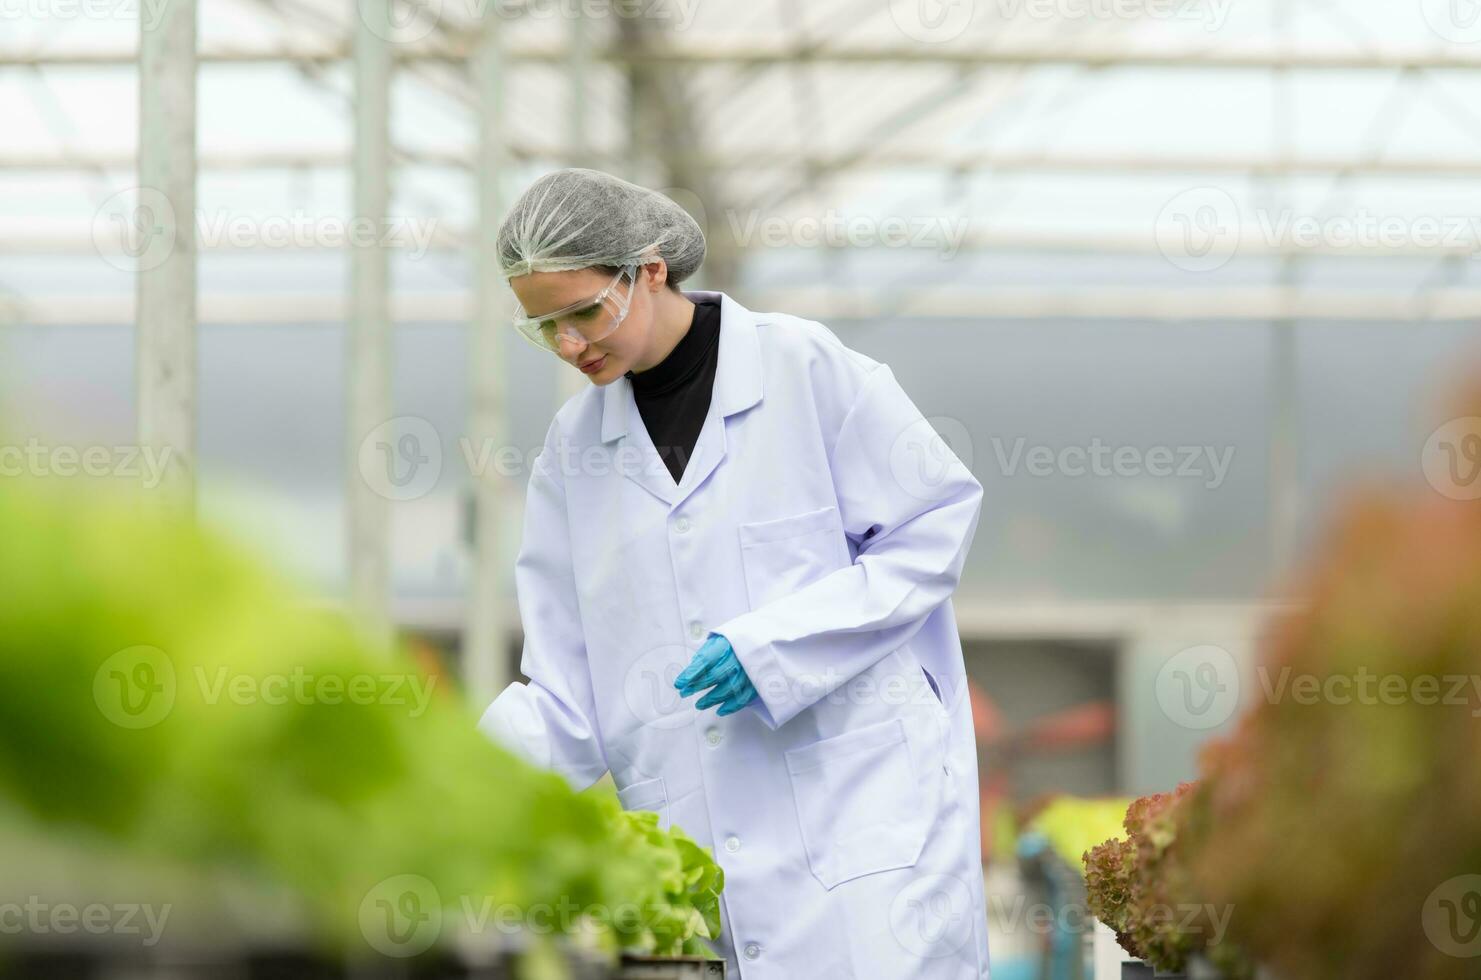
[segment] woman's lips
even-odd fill
[[[585,373],[590,374],[601,369],[606,359],[606,354],[589,365],[581,365],[580,369]]]

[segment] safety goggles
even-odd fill
[[[635,285],[637,264],[629,264],[620,269],[607,286],[591,297],[539,316],[529,316],[517,305],[512,322],[522,336],[541,349],[560,354],[562,337],[577,345],[594,344],[615,331],[628,314],[633,294],[633,284],[625,291],[619,290],[619,281],[627,275]]]

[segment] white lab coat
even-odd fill
[[[525,635],[521,668],[530,681],[508,686],[479,722],[484,732],[585,788],[610,770],[625,808],[654,810],[713,852],[725,873],[722,938],[712,945],[743,980],[851,978],[984,978],[988,973],[975,744],[960,643],[951,602],[978,521],[983,488],[923,418],[887,366],[848,348],[824,325],[788,315],[752,313],[724,293],[686,292],[721,302],[719,362],[708,415],[677,487],[654,448],[625,377],[575,394],[559,409],[531,471],[515,585]],[[761,697],[725,719],[679,696],[672,682],[712,630],[727,637]]]

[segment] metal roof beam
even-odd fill
[[[790,66],[800,62],[836,65],[868,65],[887,64],[936,68],[945,67],[1062,65],[1102,68],[1121,67],[1247,70],[1481,70],[1481,52],[1460,49],[1329,52],[1246,49],[1207,50],[1142,47],[1116,43],[953,48],[922,46],[803,46],[759,40],[739,42],[713,37],[638,51],[613,46],[593,47],[587,56],[605,62],[680,65],[692,67],[750,65]],[[348,41],[267,48],[213,48],[200,51],[198,61],[204,64],[238,64],[347,61],[351,55]],[[0,66],[133,66],[136,52],[115,49],[79,50],[0,51]],[[437,46],[398,46],[392,55],[400,62],[467,60],[467,46],[456,43]],[[563,68],[572,54],[563,45],[523,46],[509,52],[510,63],[541,63]]]
[[[1256,323],[1334,320],[1420,325],[1436,321],[1473,321],[1481,316],[1481,289],[1470,287],[1441,288],[1418,296],[1408,288],[1376,289],[1293,288],[1278,286],[1214,287],[1067,287],[1061,286],[900,288],[882,284],[871,288],[867,285],[766,288],[747,294],[747,305],[756,309],[780,309],[826,322],[863,318],[910,320],[945,318],[982,321],[1052,319],[1196,322],[1225,321]],[[199,321],[205,324],[341,324],[350,314],[348,298],[337,293],[278,295],[260,293],[210,293],[201,295]],[[31,295],[0,298],[0,330],[15,325],[58,327],[112,325],[127,326],[134,308],[130,296]],[[473,307],[472,291],[402,294],[391,299],[391,316],[394,323],[468,323]]]
[[[797,168],[810,172],[839,169],[923,169],[964,172],[1022,172],[1063,175],[1094,174],[1157,174],[1281,176],[1290,175],[1330,176],[1340,174],[1393,177],[1481,177],[1481,157],[1443,159],[1308,157],[1295,159],[1185,156],[1003,153],[999,151],[966,151],[912,147],[877,150],[862,158],[853,153],[761,149],[720,153],[674,149],[674,158],[712,170],[753,170],[758,167]],[[260,171],[346,168],[353,162],[347,153],[263,150],[244,152],[201,154],[201,171]],[[128,171],[135,166],[134,154],[118,151],[71,153],[9,151],[0,153],[0,172]],[[392,154],[396,165],[470,169],[472,157],[463,151],[397,148]],[[577,160],[559,147],[518,144],[508,150],[513,158],[576,166]],[[615,166],[622,161],[625,151],[585,150],[580,160]]]

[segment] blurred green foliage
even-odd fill
[[[260,883],[264,893],[289,894],[302,909],[312,941],[343,950],[365,949],[361,904],[385,880],[408,874],[426,879],[448,916],[466,922],[468,905],[557,909],[555,932],[580,935],[601,949],[710,955],[701,940],[718,936],[722,873],[709,854],[678,830],[659,831],[654,814],[624,812],[609,789],[577,793],[557,774],[534,769],[480,735],[457,696],[400,651],[377,646],[341,615],[308,606],[281,581],[189,521],[167,517],[141,500],[116,498],[95,485],[82,489],[9,480],[0,489],[0,830],[12,850],[28,839],[119,856],[128,867],[173,867]]]

